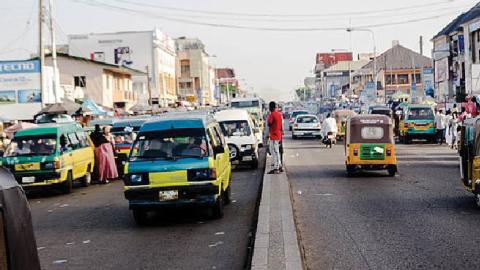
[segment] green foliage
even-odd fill
[[[313,96],[313,92],[312,89],[305,87],[300,87],[295,90],[296,94],[299,99],[299,100],[304,101],[311,100]]]

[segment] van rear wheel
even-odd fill
[[[81,182],[83,187],[88,187],[91,183],[91,174],[89,170],[86,171],[88,172],[86,172],[84,177],[83,177]]]
[[[70,170],[67,174],[67,180],[62,183],[61,189],[64,194],[68,194],[72,192],[73,188],[73,178],[72,173]]]

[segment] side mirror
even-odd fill
[[[215,155],[221,154],[225,153],[224,147],[220,145],[216,146],[215,146],[213,150]]]

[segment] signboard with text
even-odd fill
[[[0,61],[0,115],[11,120],[26,120],[33,119],[33,116],[40,111],[41,107],[42,96],[40,84],[40,62],[37,60],[29,60],[27,61]]]
[[[434,72],[432,68],[424,68],[422,71],[422,78],[423,90],[426,96],[430,96],[433,97],[434,95],[434,81],[433,83],[434,77]]]

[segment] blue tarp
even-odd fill
[[[83,110],[89,111],[94,115],[107,115],[107,112],[93,101],[94,100],[89,99],[85,99],[83,102],[82,107]]]

